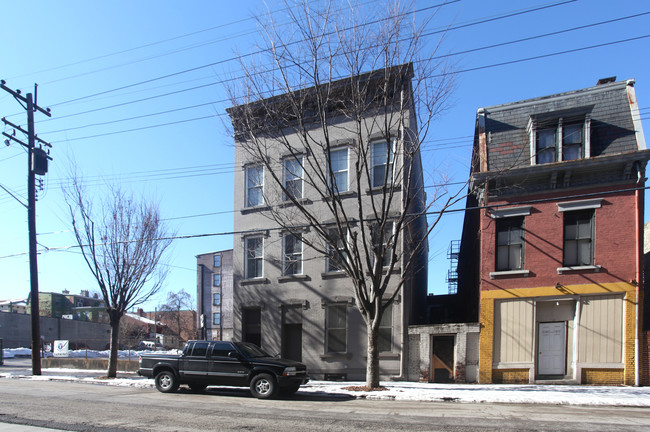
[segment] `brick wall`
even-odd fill
[[[493,382],[499,384],[529,384],[529,369],[496,369],[492,371]]]
[[[609,385],[620,385],[624,384],[624,369],[582,369],[582,384]]]
[[[530,271],[529,277],[501,277],[497,279],[491,279],[489,273],[495,271],[495,236],[496,224],[487,211],[482,214],[481,275],[481,290],[500,289],[514,289],[545,286],[554,286],[558,283],[565,286],[579,284],[628,282],[636,278],[636,262],[634,258],[636,247],[636,240],[634,236],[636,221],[635,197],[633,192],[622,192],[603,196],[600,208],[595,209],[594,263],[603,267],[599,272],[568,272],[559,275],[556,268],[563,267],[563,213],[558,211],[557,203],[575,200],[563,198],[567,191],[561,193],[532,195],[518,198],[522,201],[554,199],[548,202],[538,202],[532,205],[531,214],[525,217],[524,228],[524,268]],[[582,195],[609,189],[607,187],[581,191]],[[509,200],[508,204],[518,206],[517,200]],[[502,201],[490,203],[495,204],[507,203]]]

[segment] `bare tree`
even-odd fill
[[[182,335],[190,335],[190,339],[197,336],[192,333],[195,329],[195,314],[190,313],[194,311],[192,297],[184,289],[177,292],[169,292],[165,303],[159,306],[160,316],[160,320],[164,322],[172,331],[178,335],[179,346],[176,348],[181,348],[186,340]]]
[[[170,235],[160,217],[157,205],[126,193],[118,187],[110,187],[106,195],[96,208],[90,194],[86,192],[79,177],[75,175],[70,186],[64,192],[77,242],[88,266],[96,280],[108,313],[111,329],[110,352],[107,377],[116,377],[120,321],[126,311],[147,301],[159,291],[166,276],[166,270],[161,270],[159,265],[165,251],[171,243]]]
[[[379,387],[379,329],[384,311],[393,303],[411,276],[426,267],[427,236],[436,225],[445,209],[462,199],[459,192],[450,193],[445,189],[432,189],[426,202],[420,152],[433,121],[445,107],[453,88],[453,76],[444,62],[437,59],[435,54],[439,43],[424,39],[423,32],[431,17],[418,25],[408,9],[395,4],[386,11],[350,2],[302,2],[286,3],[286,17],[260,19],[265,44],[259,57],[241,56],[240,61],[245,77],[229,88],[233,108],[229,109],[233,124],[236,146],[242,148],[249,163],[263,166],[265,176],[275,185],[260,191],[268,208],[265,213],[280,227],[323,256],[349,277],[358,307],[367,325],[367,358],[366,385],[371,388]],[[341,179],[337,153],[342,136],[346,139],[350,163],[349,178]],[[433,205],[436,210],[427,227],[427,213]],[[308,201],[302,191],[308,191],[316,197]],[[311,233],[303,235],[307,226]]]

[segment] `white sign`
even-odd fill
[[[69,353],[69,341],[67,340],[55,340],[54,343],[54,347],[53,356],[56,357],[68,357]]]

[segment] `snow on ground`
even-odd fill
[[[571,405],[623,406],[650,407],[650,387],[579,386],[559,385],[513,385],[443,384],[403,382],[382,382],[381,384],[386,390],[372,392],[353,390],[352,387],[365,385],[360,382],[340,382],[312,381],[300,388],[299,395],[309,395],[325,397],[356,398],[363,398],[371,400],[386,400],[473,403],[505,403]],[[103,370],[83,370],[84,374],[96,374],[96,377],[78,376],[79,370],[73,369],[50,368],[42,370],[43,375],[37,376],[22,374],[2,373],[0,368],[0,378],[25,379],[37,381],[68,381],[126,387],[154,388],[153,380],[134,375],[127,377],[112,379],[100,378],[107,372]]]
[[[89,350],[82,349],[78,350],[68,350],[68,357],[75,358],[109,358],[109,350],[104,350],[100,351],[96,350]],[[31,348],[14,348],[12,349],[3,349],[3,355],[5,359],[17,357],[31,357]],[[132,358],[137,359],[140,354],[154,352],[150,350],[143,351],[139,350],[119,350],[118,353],[119,358]],[[168,351],[156,351],[157,354],[179,354],[180,350],[170,350]],[[51,357],[53,353],[49,352],[45,352],[44,357]]]
[[[650,407],[650,387],[594,386],[559,385],[498,385],[421,383],[407,382],[382,382],[381,384],[386,390],[369,392],[352,389],[366,384],[361,382],[343,382],[311,381],[300,389],[299,394],[330,397],[361,398],[376,400],[429,401],[441,401],[467,403],[539,403],[561,405],[594,405]],[[0,378],[9,378],[51,381],[75,381],[96,384],[130,387],[154,388],[154,380],[140,377],[132,373],[119,373],[128,377],[113,379],[97,378],[105,375],[106,370],[87,370],[52,368],[44,369],[41,376],[11,373],[4,373],[0,368]],[[71,350],[69,357],[108,357],[109,351]],[[27,348],[3,349],[5,359],[22,356],[31,357],[31,350]],[[121,358],[136,358],[145,351],[126,350],[118,352]],[[177,350],[158,352],[176,354]]]

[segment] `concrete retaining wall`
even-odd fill
[[[70,368],[79,369],[102,370],[108,370],[108,358],[94,358],[90,359],[80,358],[44,358],[42,361],[42,368]],[[134,372],[138,370],[138,359],[133,360],[118,360],[117,370],[124,372]]]
[[[110,325],[84,321],[69,320],[47,317],[40,317],[40,323],[41,335],[45,342],[50,343],[54,340],[69,340],[72,346],[83,346],[93,349],[102,350],[107,348],[110,338]],[[31,347],[31,315],[2,312],[0,316],[0,338],[4,339],[4,348],[10,348]]]

